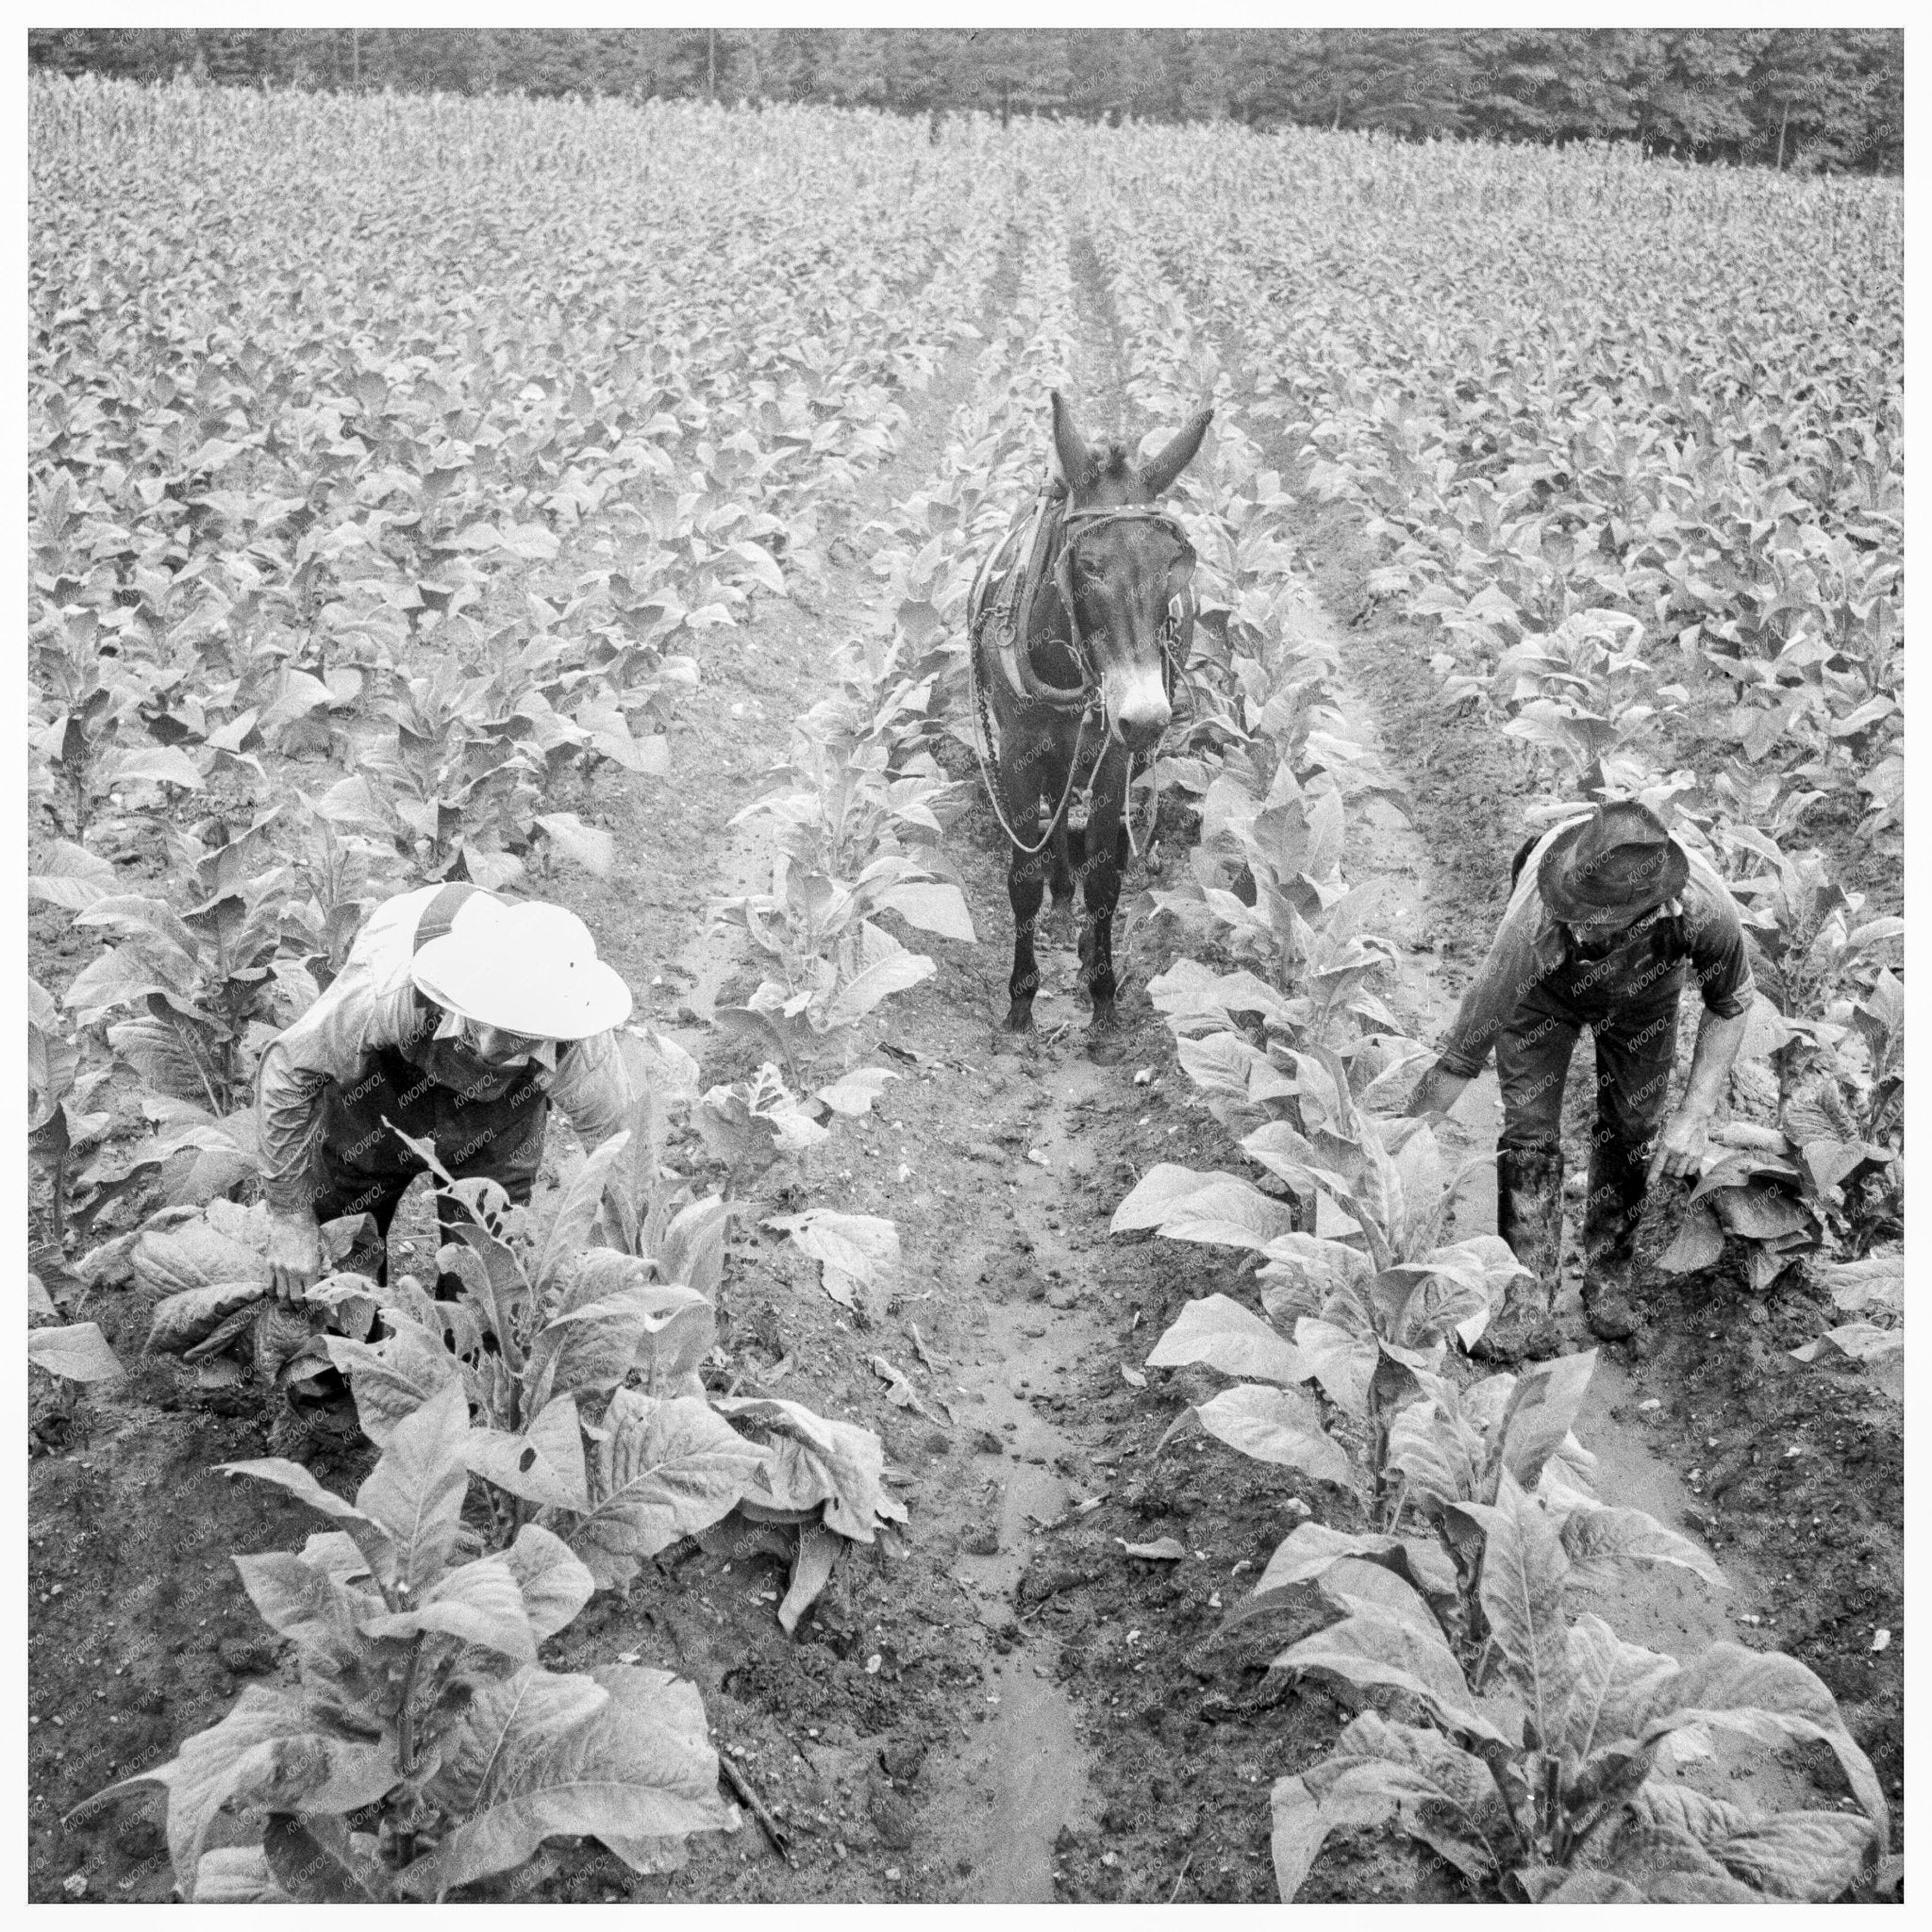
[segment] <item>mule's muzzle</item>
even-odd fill
[[[1146,753],[1158,742],[1173,716],[1158,658],[1151,665],[1112,666],[1103,679],[1103,699],[1110,730],[1134,753]]]
[[[1172,718],[1172,708],[1164,694],[1157,689],[1152,694],[1135,692],[1123,702],[1114,718],[1115,727],[1121,739],[1131,751],[1141,753],[1149,751],[1158,742]]]

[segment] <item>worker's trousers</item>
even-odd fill
[[[1526,991],[1497,1041],[1497,1064],[1504,1111],[1498,1158],[1498,1230],[1546,1296],[1554,1291],[1559,1274],[1563,1162],[1560,1128],[1564,1091],[1574,1051],[1583,1026],[1591,1031],[1596,1063],[1596,1099],[1582,1238],[1588,1274],[1600,1276],[1626,1272],[1645,1191],[1645,1158],[1667,1107],[1675,1046],[1682,966],[1641,974],[1608,972],[1576,961]]]

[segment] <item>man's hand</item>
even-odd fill
[[[1659,1136],[1645,1181],[1654,1182],[1659,1174],[1672,1178],[1694,1178],[1700,1172],[1707,1140],[1708,1115],[1685,1107],[1673,1115]]]
[[[1404,1110],[1408,1117],[1432,1117],[1448,1113],[1470,1083],[1470,1077],[1449,1071],[1439,1059],[1422,1077]]]
[[[304,1208],[273,1211],[267,1251],[273,1293],[289,1303],[300,1300],[303,1291],[323,1273],[323,1254],[319,1229],[311,1212]]]

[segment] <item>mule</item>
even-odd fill
[[[1039,982],[1033,930],[1049,887],[1055,910],[1070,907],[1076,882],[1085,891],[1079,954],[1091,1007],[1091,1035],[1107,1035],[1118,1026],[1111,926],[1131,843],[1127,799],[1137,761],[1150,759],[1171,718],[1174,691],[1191,632],[1193,551],[1180,524],[1156,503],[1197,454],[1213,410],[1193,416],[1157,456],[1138,465],[1120,442],[1090,448],[1058,391],[1051,393],[1053,474],[1038,501],[982,566],[969,599],[968,623],[976,731],[992,748],[980,756],[991,801],[1009,842],[1008,891],[1016,932],[1006,1028],[1029,1031]],[[1071,824],[1083,774],[1084,828]]]

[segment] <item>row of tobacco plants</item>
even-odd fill
[[[1296,490],[1346,507],[1384,557],[1368,588],[1436,625],[1442,703],[1514,744],[1544,826],[1609,795],[1643,797],[1709,858],[1738,896],[1760,993],[1731,1101],[1667,1268],[1690,1271],[1733,1258],[1754,1291],[1802,1261],[1828,1290],[1841,1317],[1804,1356],[1894,1362],[1903,1350],[1904,922],[1844,881],[1853,863],[1880,877],[1903,857],[1903,693],[1899,215],[1890,192],[1654,166],[1623,153],[1433,152],[1293,135],[1252,157],[1179,131],[1163,137],[1194,190],[1188,223],[1145,220],[1145,176],[1099,154],[1090,168],[1104,234],[1135,250],[1147,333],[1189,380],[1240,392],[1291,458]],[[1587,222],[1537,219],[1561,206],[1589,208]],[[1187,303],[1211,325],[1196,340]]]
[[[649,1028],[625,1030],[636,1113],[532,1208],[436,1169],[460,1233],[435,1256],[445,1295],[337,1269],[290,1307],[270,1295],[249,1091],[261,1047],[329,985],[375,898],[438,878],[539,891],[559,861],[608,874],[618,855],[597,810],[608,783],[669,771],[666,724],[708,637],[821,570],[818,518],[894,446],[904,408],[977,308],[991,246],[941,247],[997,218],[963,190],[972,163],[891,125],[609,108],[280,98],[58,84],[33,97],[31,891],[42,947],[62,958],[105,942],[60,991],[30,984],[30,1129],[46,1192],[28,1356],[73,1385],[124,1374],[96,1323],[63,1319],[113,1290],[149,1304],[148,1347],[200,1390],[295,1391],[341,1375],[378,1460],[351,1501],[277,1456],[231,1467],[291,1491],[326,1521],[299,1552],[236,1558],[256,1608],[294,1648],[293,1673],[122,1786],[162,1785],[176,1886],[194,1901],[430,1898],[512,1871],[551,1834],[593,1835],[641,1873],[681,1863],[690,1833],[735,1827],[693,1687],[631,1664],[564,1675],[537,1657],[598,1589],[627,1590],[659,1553],[737,1513],[791,1563],[780,1622],[793,1628],[846,1546],[899,1518],[875,1435],[783,1400],[709,1389],[730,1200],[698,1191],[676,1158],[694,1134],[736,1181],[870,1106],[891,1073],[859,1064],[878,1003],[933,970],[877,919],[971,938],[963,900],[935,861],[937,769],[920,748],[918,638],[846,652],[841,691],[801,721],[784,782],[751,811],[778,826],[773,891],[719,910],[745,925],[770,976],[720,1022],[773,1050],[752,1081],[702,1091],[696,1062]],[[842,1296],[886,1275],[897,1253],[891,1223],[807,1212],[785,1224]],[[402,205],[445,211],[436,245],[394,248]],[[337,1258],[355,1249],[353,1221],[324,1230]],[[316,219],[286,225],[291,177]]]
[[[1287,1474],[1326,1505],[1281,1541],[1237,1622],[1315,1588],[1335,1620],[1280,1653],[1274,1667],[1338,1688],[1357,1711],[1327,1757],[1275,1780],[1272,1844],[1281,1897],[1292,1900],[1331,1829],[1389,1824],[1431,1848],[1481,1894],[1549,1902],[1828,1900],[1847,1893],[1888,1848],[1889,1815],[1877,1779],[1823,1682],[1796,1659],[1720,1641],[1686,1662],[1628,1642],[1569,1594],[1628,1565],[1668,1564],[1724,1586],[1707,1554],[1650,1516],[1596,1494],[1593,1457],[1573,1431],[1595,1352],[1557,1357],[1518,1374],[1474,1375],[1465,1360],[1520,1268],[1496,1235],[1450,1239],[1453,1203],[1468,1170],[1452,1170],[1428,1125],[1397,1111],[1429,1056],[1401,1030],[1376,990],[1392,952],[1361,929],[1341,865],[1346,809],[1389,784],[1333,701],[1334,652],[1294,617],[1299,590],[1279,519],[1287,501],[1252,441],[1224,417],[1204,494],[1224,577],[1196,662],[1195,758],[1175,758],[1174,781],[1199,791],[1203,832],[1188,880],[1145,895],[1142,915],[1174,924],[1219,963],[1183,957],[1150,985],[1183,1066],[1255,1171],[1202,1174],[1163,1162],[1149,1170],[1116,1211],[1112,1226],[1241,1250],[1258,1262],[1259,1310],[1224,1292],[1191,1301],[1146,1357],[1151,1367],[1207,1366],[1231,1384],[1175,1419]],[[1216,379],[1179,299],[1163,291],[1153,247],[1125,224],[1104,224],[1103,258],[1140,391],[1150,401]],[[1837,1755],[1856,1807],[1754,1814],[1672,1774],[1709,1755],[1714,1729],[1769,1747],[1817,1740]]]

